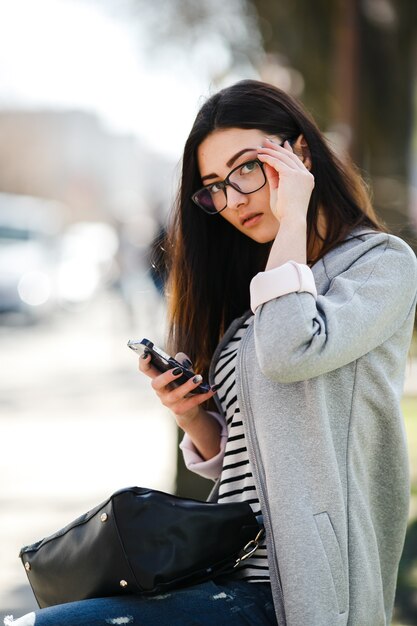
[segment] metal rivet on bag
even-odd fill
[[[108,519],[108,515],[105,513],[103,513],[100,518],[101,520],[101,522],[106,522]]]
[[[31,569],[31,565],[28,561],[27,563],[26,561],[25,566],[26,571],[30,571]]]
[[[119,584],[120,584],[120,587],[124,588],[128,586],[128,584],[126,580],[121,580]]]

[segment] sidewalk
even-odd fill
[[[1,373],[0,418],[2,451],[0,457],[0,625],[6,614],[22,615],[37,608],[25,571],[18,557],[19,549],[52,533],[93,507],[121,487],[140,485],[171,491],[175,485],[177,431],[174,420],[157,401],[148,380],[137,371],[137,357],[126,347],[127,339],[150,335],[155,342],[161,340],[155,307],[153,316],[132,324],[115,294],[103,294],[102,298],[78,314],[58,316],[39,326],[7,329],[0,326],[0,369]]]

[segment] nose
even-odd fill
[[[247,204],[248,200],[248,195],[242,193],[229,185],[226,190],[227,196],[227,207],[231,209],[237,209],[241,206]]]

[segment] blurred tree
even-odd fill
[[[417,624],[417,520],[414,520],[409,526],[398,574],[398,582],[396,598],[396,617],[403,624]]]
[[[357,164],[369,175],[376,209],[392,230],[406,238],[416,248],[416,242],[409,213],[411,153],[413,130],[413,108],[416,72],[417,3],[413,0],[318,0],[313,3],[308,0],[298,0],[288,3],[265,0],[247,0],[256,8],[268,60],[264,77],[272,74],[270,65],[278,64],[291,66],[300,73],[304,83],[303,101],[324,130],[337,130],[345,139],[345,147]]]

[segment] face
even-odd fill
[[[261,146],[266,134],[262,130],[255,129],[229,128],[215,131],[206,137],[198,149],[198,163],[203,185],[211,184],[215,182],[224,180],[232,169],[257,157],[256,147]],[[250,194],[243,194],[230,186],[226,187],[227,199],[227,207],[219,215],[215,215],[211,219],[225,219],[243,234],[260,243],[266,243],[274,240],[279,229],[279,223],[271,211],[269,186],[267,182],[261,189]],[[281,138],[269,135],[267,136],[280,142]]]

